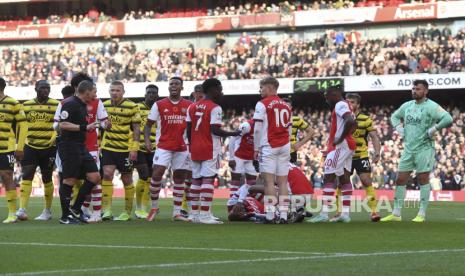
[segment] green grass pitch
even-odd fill
[[[351,275],[370,274],[436,274],[465,275],[465,203],[431,202],[426,223],[416,224],[410,221],[415,215],[418,209],[404,209],[402,223],[370,223],[366,213],[352,215],[353,221],[348,224],[329,224],[259,225],[251,223],[226,223],[222,225],[198,225],[171,221],[171,200],[162,200],[160,216],[152,223],[134,219],[129,222],[106,222],[96,225],[59,225],[57,219],[59,212],[57,197],[54,201],[54,220],[47,222],[26,221],[10,225],[0,225],[0,274],[23,275],[177,275],[185,274],[196,275],[280,275],[311,274]],[[29,217],[34,219],[42,210],[42,198],[33,198],[30,204]],[[224,219],[226,215],[225,200],[215,200],[214,214]],[[115,200],[114,212],[122,210],[123,200]],[[3,218],[7,214],[3,197],[0,209]]]

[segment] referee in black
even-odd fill
[[[93,158],[89,153],[86,147],[86,135],[87,131],[91,131],[98,127],[98,122],[88,125],[87,120],[87,104],[96,98],[96,86],[90,81],[83,81],[78,85],[76,95],[68,98],[63,101],[62,109],[60,115],[60,120],[59,127],[61,131],[61,138],[58,147],[59,156],[62,161],[63,184],[59,189],[60,200],[62,211],[61,224],[77,224],[80,220],[85,222],[81,213],[81,207],[87,195],[89,195],[94,185],[101,182],[101,178],[97,166]],[[84,183],[80,189],[75,204],[70,208],[72,189],[78,179],[85,179]]]

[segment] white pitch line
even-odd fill
[[[249,259],[232,260],[210,261],[201,262],[179,263],[150,264],[142,265],[119,266],[94,268],[59,270],[40,271],[32,272],[10,273],[2,274],[6,276],[34,275],[53,274],[75,273],[82,272],[92,272],[107,271],[120,270],[141,269],[164,268],[168,268],[188,266],[210,265],[227,264],[253,263],[258,262],[292,261],[303,260],[335,258],[352,257],[361,257],[384,256],[388,255],[411,254],[442,253],[448,253],[465,252],[465,248],[461,249],[441,249],[429,250],[407,251],[376,252],[370,253],[340,253],[327,255],[313,256],[305,256],[287,257],[271,258]]]
[[[187,247],[180,247],[158,246],[149,246],[127,245],[108,245],[86,244],[68,244],[46,243],[41,243],[5,242],[0,242],[0,245],[6,245],[29,246],[38,246],[61,247],[76,247],[93,248],[130,249],[154,249],[175,250],[198,251],[226,252],[239,252],[260,253],[283,254],[294,254],[311,255],[315,255],[328,254],[321,252],[309,252],[291,251],[269,250],[252,249],[228,248],[209,248]]]

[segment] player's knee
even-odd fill
[[[122,173],[121,175],[121,179],[123,183],[123,185],[127,186],[128,185],[132,184],[132,173]]]
[[[87,176],[87,180],[90,182],[94,183],[95,184],[99,184],[101,182],[101,178],[99,173],[92,173]]]
[[[139,179],[144,179],[144,180],[148,178],[149,176],[149,172],[147,167],[141,166],[142,167],[137,167],[138,175],[139,175]]]

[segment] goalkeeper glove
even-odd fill
[[[434,135],[438,130],[436,126],[434,126],[430,128],[427,133],[428,133],[429,138],[433,138]]]
[[[395,126],[397,127],[395,128],[397,132],[398,132],[401,137],[404,137],[404,129],[401,125],[397,125],[399,126]]]

